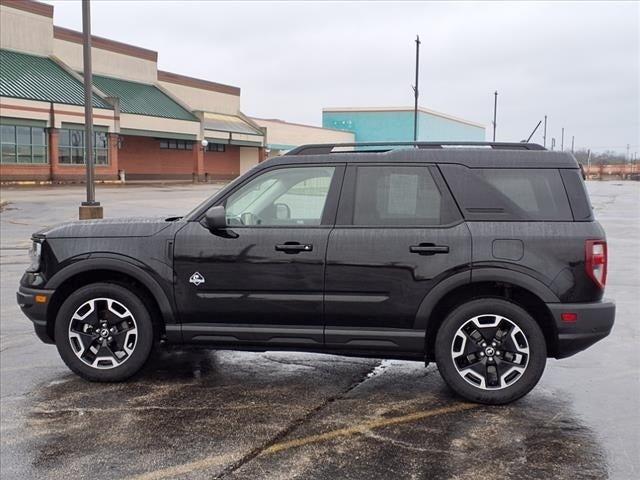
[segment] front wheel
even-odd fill
[[[83,378],[93,381],[106,382],[122,381],[130,377],[140,370],[149,357],[154,342],[153,325],[147,308],[138,295],[120,285],[109,283],[97,283],[80,288],[69,296],[59,309],[55,326],[55,340],[60,355],[68,367]]]
[[[522,308],[506,300],[491,298],[472,300],[456,308],[446,318],[438,331],[435,349],[436,364],[445,382],[458,394],[471,401],[487,404],[503,404],[511,402],[527,394],[538,382],[545,368],[547,351],[544,337],[540,328],[533,318]]]

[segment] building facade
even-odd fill
[[[369,141],[401,141],[413,139],[413,110],[404,108],[324,109],[322,127],[298,124],[275,119],[251,118],[242,113],[240,88],[158,69],[158,52],[104,38],[92,36],[94,154],[97,180],[134,180],[177,179],[201,181],[231,179],[243,173],[269,155],[279,155],[301,144],[316,143],[345,143]],[[37,181],[49,182],[81,181],[85,180],[83,58],[82,33],[53,25],[54,6],[30,0],[0,0],[0,182]],[[418,140],[484,140],[484,126],[425,109],[419,109]]]
[[[277,119],[268,119],[252,117],[252,120],[263,129],[266,137],[266,143],[268,155],[273,156],[281,155],[301,144],[328,143],[353,143],[355,140],[355,134],[351,132],[289,122]]]
[[[323,127],[328,128],[342,130],[353,133],[356,142],[397,142],[414,141],[414,107],[378,107],[356,108],[347,107],[345,108],[323,108]],[[485,126],[474,122],[420,107],[418,111],[417,134],[417,141],[485,141]]]
[[[198,180],[235,178],[265,157],[265,137],[262,129],[240,111],[240,88],[158,70],[157,52],[94,36],[92,40],[94,141],[97,179],[194,179]],[[53,25],[53,6],[26,0],[0,0],[0,180],[79,181],[85,178],[84,139],[84,96],[82,80],[82,33]]]

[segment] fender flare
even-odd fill
[[[147,288],[154,298],[159,308],[165,324],[168,323],[175,323],[175,314],[170,298],[156,280],[144,269],[144,265],[133,263],[135,261],[126,257],[96,257],[92,256],[86,259],[80,260],[64,268],[53,275],[46,284],[46,288],[54,290],[66,281],[74,276],[79,274],[97,270],[108,270],[130,276]]]
[[[451,291],[463,285],[485,282],[502,282],[514,285],[527,290],[538,297],[545,303],[557,303],[561,301],[554,292],[545,284],[529,275],[516,271],[498,268],[477,268],[452,275],[439,283],[429,291],[422,301],[418,310],[414,324],[414,329],[419,329],[428,332],[432,312],[440,300]]]
[[[471,284],[471,270],[459,272],[446,278],[434,286],[424,297],[418,309],[414,323],[414,329],[426,331],[430,322],[430,317],[433,310],[439,301],[447,294],[451,291],[463,285]]]

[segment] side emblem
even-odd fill
[[[189,282],[197,286],[198,286],[203,283],[205,283],[205,278],[198,272],[196,272],[190,277]]]

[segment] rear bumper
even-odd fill
[[[36,335],[45,343],[55,343],[47,331],[47,309],[54,290],[34,289],[20,286],[17,295],[17,301],[23,313],[33,322]],[[37,303],[35,300],[36,295],[45,295],[47,301],[44,303]]]
[[[555,322],[558,334],[555,358],[564,358],[575,354],[587,348],[608,335],[611,331],[614,323],[615,313],[615,303],[611,301],[604,301],[593,303],[579,303],[575,304],[557,303],[547,304]],[[578,316],[575,322],[564,322],[561,317],[562,313],[574,313]]]

